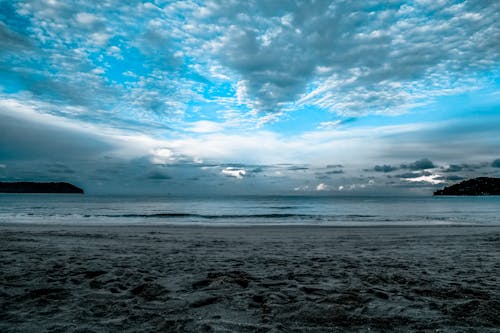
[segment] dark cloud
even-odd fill
[[[432,161],[427,158],[423,158],[412,163],[406,164],[401,164],[400,168],[404,169],[417,170],[422,170],[434,168],[436,167]]]
[[[487,162],[480,162],[482,163],[472,164],[466,163],[462,164],[462,167],[467,171],[475,171],[480,169],[489,167],[491,165]]]
[[[138,45],[141,51],[146,57],[146,61],[151,62],[151,64],[158,68],[172,72],[178,69],[182,64],[182,58],[174,57],[173,53],[174,53],[168,30],[165,31],[156,29],[147,29],[144,33],[138,40]]]
[[[2,22],[0,22],[0,55],[3,53],[12,52],[10,53],[28,50],[32,49],[34,45],[32,41],[27,37],[23,35],[17,33],[13,31],[6,25]]]
[[[288,167],[287,170],[294,171],[302,171],[310,169],[308,167],[300,166],[290,166],[292,167]]]
[[[342,170],[331,170],[324,173],[328,175],[335,174],[341,174],[345,172]]]
[[[381,158],[388,160],[395,160],[410,161],[419,156],[424,156],[432,161],[448,161],[454,164],[460,165],[466,169],[476,166],[478,160],[495,159],[500,145],[500,138],[498,132],[500,117],[490,112],[482,112],[472,118],[468,117],[458,121],[448,121],[441,123],[429,124],[423,128],[410,129],[399,133],[384,136],[384,144],[388,146],[381,154]],[[474,104],[469,107],[476,109]]]
[[[497,159],[493,161],[491,165],[492,167],[496,168],[500,168],[500,159]]]
[[[454,164],[450,164],[446,169],[443,169],[443,172],[458,172],[463,170],[463,166]]]
[[[391,172],[399,169],[398,168],[398,167],[393,166],[383,164],[385,165],[376,165],[373,169],[373,171],[378,172],[385,172],[383,173]]]
[[[54,159],[63,160],[71,159],[73,160],[86,159],[97,156],[112,149],[113,145],[103,139],[84,131],[77,131],[58,126],[58,124],[50,125],[45,125],[41,124],[36,121],[24,120],[3,114],[0,113],[2,120],[0,123],[0,156],[5,159],[44,159],[50,156]]]
[[[154,180],[167,180],[172,179],[172,177],[166,174],[159,171],[153,171],[147,175],[147,179]]]
[[[456,175],[447,175],[447,176],[443,178],[448,181],[460,181],[464,179],[463,177]]]

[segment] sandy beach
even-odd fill
[[[85,226],[1,225],[0,230],[0,332],[159,332],[180,331],[205,332],[500,332],[500,227],[384,227],[350,228],[320,227],[255,227]]]

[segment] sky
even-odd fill
[[[333,1],[140,1],[0,0],[0,181],[68,181],[84,188],[89,193],[128,193],[183,195],[296,195],[430,195],[435,189],[475,176],[500,176],[500,2],[495,0]]]

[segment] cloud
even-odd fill
[[[304,171],[309,169],[308,167],[302,166],[291,166],[287,168],[287,170],[294,171]]]
[[[463,166],[454,164],[452,164],[447,167],[448,168],[441,170],[444,172],[458,172],[463,170]]]
[[[500,159],[497,159],[493,161],[491,165],[492,167],[496,168],[500,168]]]
[[[247,173],[245,169],[241,169],[230,167],[226,168],[221,171],[222,174],[227,176],[232,177],[239,179],[242,179]]]
[[[341,174],[345,172],[342,170],[329,170],[331,171],[327,171],[324,173],[328,175],[337,174]]]
[[[2,22],[0,22],[0,55],[7,52],[24,51],[32,49],[34,46],[33,42],[27,37],[13,31],[5,24]]]
[[[170,36],[170,31],[166,30],[162,21],[156,21],[152,20],[148,22],[150,25],[138,40],[138,46],[142,53],[147,57],[146,59],[154,64],[157,68],[171,70],[176,70],[182,63],[182,59],[175,56]]]
[[[376,172],[385,172],[383,173],[391,172],[399,169],[398,168],[398,167],[393,166],[383,164],[385,165],[377,165],[372,169]]]
[[[418,177],[405,178],[404,180],[408,181],[409,182],[420,182],[434,184],[439,184],[444,183],[444,181],[440,175],[435,174],[432,174],[428,175],[422,175]]]
[[[205,120],[201,120],[192,123],[186,124],[188,125],[188,129],[187,130],[192,132],[199,133],[208,133],[222,131],[223,127],[222,124],[216,122]]]
[[[429,172],[408,172],[406,173],[401,174],[394,176],[403,179],[412,179],[419,178],[423,176],[425,177],[430,176],[433,174]]]
[[[436,167],[432,161],[427,158],[424,158],[409,164],[402,164],[399,168],[405,169],[416,170],[420,170],[431,169]]]
[[[151,180],[168,180],[173,178],[168,175],[159,171],[153,171],[147,175],[147,178]]]
[[[405,3],[395,1],[380,7],[368,2],[287,1],[271,4],[264,1],[250,2],[209,1],[205,2],[169,2],[158,4],[111,0],[101,7],[85,2],[14,1],[2,4],[0,34],[3,85],[30,93],[47,102],[86,107],[86,112],[72,116],[100,121],[103,114],[112,115],[115,122],[134,122],[150,126],[169,126],[185,129],[185,114],[197,105],[214,107],[240,125],[243,121],[254,126],[275,122],[297,108],[322,109],[348,117],[370,114],[397,114],[431,102],[434,98],[489,86],[497,68],[500,53],[496,37],[500,30],[494,18],[500,7],[496,2],[456,2],[432,7],[421,2]],[[333,129],[355,118],[346,118],[341,120],[319,120],[320,129]],[[207,128],[194,124],[194,130]]]
[[[464,179],[463,177],[456,175],[447,175],[449,176],[445,176],[444,179],[448,181],[460,181]]]
[[[151,152],[151,162],[155,164],[166,164],[174,162],[176,159],[175,154],[171,149],[163,147],[159,147],[161,148],[154,148]]]
[[[215,193],[277,192],[306,187],[314,194],[320,176],[329,187],[355,191],[367,188],[368,179],[358,179],[366,168],[385,161],[368,171],[380,188],[386,184],[406,190],[412,185],[425,191],[433,182],[409,183],[386,174],[403,167],[411,179],[435,176],[421,170],[448,172],[443,178],[495,173],[496,164],[488,162],[498,157],[499,140],[497,107],[498,103],[499,26],[495,17],[500,5],[493,1],[386,2],[383,6],[372,1],[357,2],[349,1],[185,1],[146,3],[111,0],[99,5],[84,1],[13,1],[0,2],[0,152],[2,177],[24,178],[74,177],[95,187],[166,191],[161,182],[169,177],[169,191],[188,193],[204,188]],[[58,166],[48,164],[49,156],[57,156]],[[444,105],[461,106],[452,114]],[[462,100],[482,100],[463,106]],[[410,109],[412,113],[403,117],[395,116]],[[455,99],[442,97],[461,94]]]
[[[337,127],[341,125],[347,124],[355,121],[357,119],[352,117],[351,117],[349,118],[341,119],[333,121],[329,121],[321,122],[320,123],[318,127],[320,129],[331,129]]]
[[[316,186],[316,191],[326,191],[330,190],[330,187],[327,185],[323,183],[321,183]]]
[[[76,125],[59,118],[48,115],[41,115],[21,104],[11,101],[0,101],[0,115],[2,119],[0,123],[0,154],[3,158],[32,159],[44,158],[51,156],[56,159],[73,158],[71,159],[87,158],[91,156],[97,156],[113,149],[113,144],[103,136],[95,135],[82,124]]]
[[[424,103],[423,96],[438,96],[448,94],[450,90],[473,89],[464,73],[480,70],[492,70],[499,59],[499,48],[493,39],[500,29],[495,23],[492,13],[497,12],[499,5],[493,2],[470,3],[464,2],[432,7],[418,2],[407,4],[394,2],[385,6],[375,6],[369,2],[334,2],[316,1],[288,2],[272,5],[262,2],[224,2],[214,1],[194,9],[206,13],[193,21],[199,26],[201,37],[215,36],[204,43],[203,52],[214,55],[219,63],[238,73],[242,78],[239,82],[247,105],[262,111],[274,112],[287,103],[297,102],[316,105],[340,114],[388,113],[398,112],[418,103]]]
[[[91,26],[99,22],[100,21],[99,18],[92,14],[91,13],[81,12],[82,13],[77,13],[75,16],[77,22],[82,25],[87,26]]]
[[[402,163],[398,154],[391,155],[388,166],[403,164],[408,172],[388,178],[385,173],[379,176],[372,172],[373,178],[359,179],[361,170],[396,150],[402,144],[401,135],[406,135],[410,131],[428,131],[427,127],[415,126],[362,127],[331,131],[315,131],[297,136],[289,136],[267,131],[232,133],[199,133],[168,138],[155,137],[153,131],[148,135],[138,133],[134,130],[121,130],[104,125],[93,124],[44,113],[57,106],[31,100],[30,104],[6,99],[0,101],[0,147],[1,163],[10,167],[2,169],[2,179],[33,179],[48,180],[56,178],[78,181],[92,192],[120,191],[165,193],[193,193],[199,191],[200,185],[208,193],[288,193],[295,188],[313,194],[316,190],[318,180],[334,190],[341,186],[350,193],[402,193],[418,186],[422,192],[439,180],[448,181],[446,177],[434,177],[434,170],[446,171],[428,158],[415,160],[411,163]],[[456,176],[467,178],[477,174],[488,174],[491,170],[491,162],[485,163],[479,162],[482,155],[474,155],[472,151],[468,151],[469,161],[439,161],[443,165],[458,165],[463,168]],[[445,145],[451,140],[445,140],[433,149],[426,149],[434,157],[440,156],[450,148]],[[441,127],[433,124],[437,133],[448,125],[444,123]],[[48,156],[56,160],[57,164],[48,164]],[[169,184],[168,189],[160,185],[167,178]],[[408,179],[421,179],[411,186]],[[413,145],[414,155],[421,154]],[[328,177],[339,173],[340,177]],[[370,179],[377,183],[369,185]],[[492,160],[491,153],[486,160]],[[464,158],[462,153],[456,157]]]
[[[295,187],[294,186],[294,191],[310,191],[310,186],[308,185],[303,185]]]

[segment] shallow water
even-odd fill
[[[211,198],[140,196],[107,196],[26,194],[22,195],[0,194],[0,223],[71,224],[156,224],[247,225],[323,225],[346,226],[401,225],[483,225],[487,226],[500,225],[500,196],[485,197],[301,197],[297,196],[283,197],[223,197]]]

